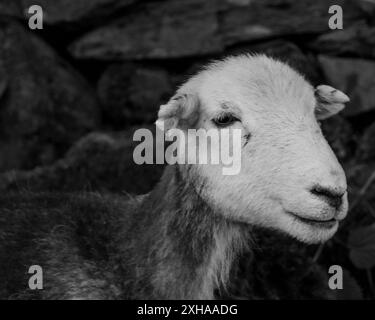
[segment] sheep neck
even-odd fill
[[[184,299],[195,298],[210,299],[214,297],[215,288],[223,288],[226,282],[232,261],[247,241],[248,227],[244,225],[228,221],[223,216],[213,211],[198,194],[190,181],[183,178],[182,170],[187,169],[175,166],[169,166],[165,171],[161,181],[142,203],[136,228],[138,245],[142,245],[141,253],[137,252],[139,258],[136,262],[138,272],[136,276],[143,287],[136,290],[154,298]]]

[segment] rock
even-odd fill
[[[30,171],[13,171],[0,175],[0,192],[23,189],[34,191],[66,191],[71,192],[84,190],[104,192],[108,191],[121,193],[125,191],[134,194],[142,194],[151,190],[161,176],[164,166],[160,164],[150,164],[136,165],[133,159],[133,152],[135,147],[140,142],[134,142],[132,138],[136,127],[123,132],[111,133],[94,132],[87,135],[74,144],[64,157],[52,165],[36,168]],[[153,127],[146,127],[154,132]]]
[[[351,163],[351,165],[347,165],[345,169],[349,188],[349,198],[350,210],[345,222],[345,228],[341,228],[341,232],[350,232],[358,227],[372,224],[375,216],[375,161],[365,162],[359,162],[356,160]]]
[[[326,120],[322,121],[322,130],[328,142],[334,151],[334,152],[340,161],[345,163],[351,160],[355,152],[355,148],[358,143],[358,138],[353,129],[350,123],[341,116],[337,115],[333,117]]]
[[[167,1],[146,3],[130,14],[126,14],[120,19],[106,26],[90,32],[79,39],[70,47],[71,54],[77,58],[108,60],[118,59],[171,58],[195,55],[202,55],[220,52],[223,48],[216,14],[220,1],[180,0],[182,1]]]
[[[335,31],[330,32],[322,35],[307,46],[317,52],[338,55],[348,55],[362,57],[375,58],[375,27],[371,27],[366,24],[359,24],[354,26]]]
[[[355,2],[362,10],[364,14],[366,14],[369,19],[374,18],[375,16],[375,2],[370,0],[359,0]],[[369,21],[371,21],[370,19]]]
[[[17,0],[0,0],[0,16],[9,16],[21,18],[22,16],[22,7],[19,1]]]
[[[0,172],[12,169],[30,169],[38,165],[50,163],[63,154],[71,145],[74,141],[89,131],[97,127],[99,120],[99,107],[94,93],[85,81],[46,44],[30,32],[29,33],[17,23],[8,21],[0,21],[0,166]]]
[[[357,157],[359,161],[370,161],[375,162],[375,121],[371,126],[366,129],[361,139],[358,144],[358,148]]]
[[[349,192],[351,207],[355,206],[356,210],[361,212],[361,216],[367,216],[367,218],[372,218],[374,217],[375,193],[375,183],[374,179],[375,171],[375,162],[368,163],[358,163],[354,164],[347,172],[348,184],[352,190],[350,194]],[[358,224],[358,217],[355,216],[350,218]],[[372,219],[368,219],[370,223],[371,220]],[[372,209],[371,211],[368,209]]]
[[[344,114],[351,116],[360,114],[375,109],[375,62],[369,60],[359,59],[330,57],[321,55],[318,59],[329,84],[347,94],[351,100],[344,111]]]
[[[321,84],[322,78],[319,72],[318,64],[315,58],[310,55],[305,55],[302,51],[298,46],[293,43],[287,41],[281,40],[275,40],[273,41],[269,41],[263,42],[259,44],[253,45],[243,45],[229,51],[228,53],[232,54],[253,53],[262,53],[280,60],[287,63],[298,71],[305,76],[311,82],[316,85]]]
[[[115,126],[124,128],[124,125],[142,123],[150,123],[155,121],[159,107],[163,103],[165,103],[172,94],[174,89],[171,82],[169,74],[164,70],[160,68],[149,68],[143,67],[133,64],[116,64],[107,68],[101,77],[98,84],[98,90],[106,118]]]
[[[231,6],[221,14],[221,21],[220,26],[224,39],[226,45],[235,43],[261,39],[284,35],[297,35],[319,33],[329,31],[328,21],[331,15],[327,12],[330,5],[341,5],[345,13],[343,17],[345,27],[349,26],[359,19],[362,19],[365,14],[350,1],[316,0],[305,0],[301,1],[285,0],[254,0],[248,2],[247,6]]]
[[[120,10],[136,2],[138,0],[51,0],[0,0],[0,9],[4,8],[10,12],[10,14],[21,18],[29,16],[27,12],[32,5],[38,5],[42,7],[44,23],[48,25],[55,26],[69,25],[71,27],[85,26],[100,23],[106,18],[115,14]]]
[[[75,58],[86,59],[110,60],[117,59],[148,59],[173,58],[221,53],[226,47],[237,43],[250,41],[283,35],[307,34],[329,32],[328,22],[330,15],[328,11],[330,4],[340,4],[345,12],[344,19],[345,26],[350,26],[355,21],[362,19],[364,15],[361,9],[354,5],[348,0],[333,1],[321,0],[306,0],[302,1],[282,0],[242,0],[212,1],[188,0],[174,1],[168,0],[161,2],[153,2],[140,4],[136,10],[126,13],[118,20],[90,32],[75,41],[70,47],[70,51]]]

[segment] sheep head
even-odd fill
[[[180,128],[186,135],[189,128],[210,130],[241,129],[241,169],[237,175],[223,175],[220,164],[195,165],[185,166],[185,178],[189,179],[204,200],[220,214],[234,221],[262,226],[283,231],[300,240],[309,243],[316,243],[326,241],[336,232],[340,221],[346,216],[348,206],[346,176],[336,157],[323,136],[318,120],[326,119],[342,110],[349,99],[345,94],[329,86],[319,86],[315,89],[299,74],[287,65],[264,56],[253,56],[247,55],[230,58],[211,64],[184,84],[167,104],[160,108],[157,124],[164,124],[163,128],[167,132],[174,128]]]

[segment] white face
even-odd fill
[[[317,100],[314,95],[314,89],[299,75],[283,64],[267,60],[254,63],[254,58],[250,61],[228,61],[205,72],[203,76],[179,90],[189,90],[199,97],[199,118],[194,126],[207,129],[237,128],[242,130],[242,158],[241,169],[238,175],[224,176],[220,165],[197,165],[195,172],[206,182],[201,194],[209,203],[231,219],[283,231],[300,240],[309,243],[323,242],[330,238],[337,230],[340,221],[346,216],[348,207],[346,178],[343,169],[323,136],[316,117]]]
[[[243,132],[241,169],[238,175],[229,176],[223,175],[220,166],[206,165],[197,166],[198,175],[205,178],[204,197],[225,214],[236,220],[284,231],[302,241],[310,243],[325,241],[331,237],[337,230],[339,221],[345,218],[348,208],[346,179],[343,170],[323,136],[314,115],[306,116],[305,123],[302,118],[283,122],[288,124],[288,128],[283,128],[271,122],[277,120],[272,118],[254,120],[255,116],[250,113],[242,114],[232,126],[238,128],[242,127]],[[215,125],[208,123],[207,127]]]

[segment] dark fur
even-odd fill
[[[220,215],[213,212],[202,200],[194,188],[181,177],[181,172],[175,167],[168,167],[161,181],[155,189],[141,201],[117,196],[94,194],[36,194],[25,192],[2,196],[0,200],[0,299],[26,298],[31,299],[82,299],[177,298],[213,298],[213,289],[220,284],[212,273],[212,267],[218,267],[214,270],[221,278],[226,261],[233,258],[239,247],[235,242],[248,233],[247,226],[227,221]],[[44,273],[44,290],[29,290],[28,285],[28,268],[32,265],[41,265]],[[216,239],[222,235],[228,239],[228,247],[221,261],[211,262],[215,249]]]

